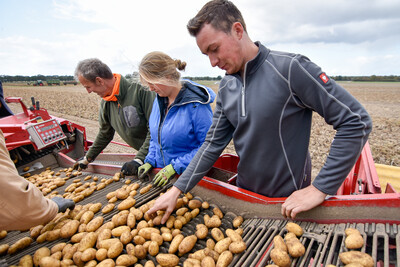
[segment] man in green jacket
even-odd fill
[[[74,165],[74,169],[85,169],[89,163],[94,161],[101,152],[112,140],[116,131],[125,142],[138,151],[135,158],[131,161],[127,162],[122,166],[121,171],[124,175],[137,175],[137,170],[142,164],[148,152],[150,137],[148,129],[148,121],[152,109],[152,105],[155,97],[155,93],[145,89],[137,83],[131,83],[119,74],[113,74],[108,66],[96,58],[91,58],[80,61],[77,66],[75,72],[75,77],[86,89],[88,93],[94,92],[102,98],[100,106],[99,117],[99,132],[93,144],[83,158],[77,161]]]

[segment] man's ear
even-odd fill
[[[232,35],[237,37],[239,40],[242,39],[243,35],[244,29],[241,23],[240,22],[236,22],[232,24]]]
[[[104,84],[104,80],[100,77],[96,77],[96,79],[95,80],[97,85],[103,85]]]

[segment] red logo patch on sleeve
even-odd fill
[[[326,75],[327,74],[323,73],[318,77],[325,83],[326,83],[330,80],[329,79]]]

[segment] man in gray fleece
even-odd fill
[[[205,141],[185,171],[170,190],[159,198],[147,214],[151,214],[160,209],[166,210],[162,222],[164,223],[174,208],[179,194],[188,192],[196,185],[212,166],[232,138],[240,160],[238,167],[237,186],[270,197],[288,197],[281,208],[282,216],[294,219],[298,213],[314,208],[323,202],[326,196],[335,194],[360,155],[372,127],[371,119],[362,105],[343,88],[325,74],[321,68],[302,55],[273,51],[267,48],[260,43],[251,41],[246,31],[246,27],[240,11],[228,0],[214,0],[207,3],[187,25],[190,34],[196,38],[196,42],[202,53],[208,56],[213,67],[217,66],[226,71],[226,75],[221,81],[212,124]],[[312,115],[315,110],[337,131],[325,164],[311,185],[309,145]]]

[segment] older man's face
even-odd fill
[[[86,79],[82,76],[78,76],[78,78],[81,84],[84,86],[88,93],[94,92],[95,93],[101,97],[109,96],[112,92],[112,90],[109,90],[106,86],[102,79],[99,77],[97,77],[95,82],[92,82]]]

